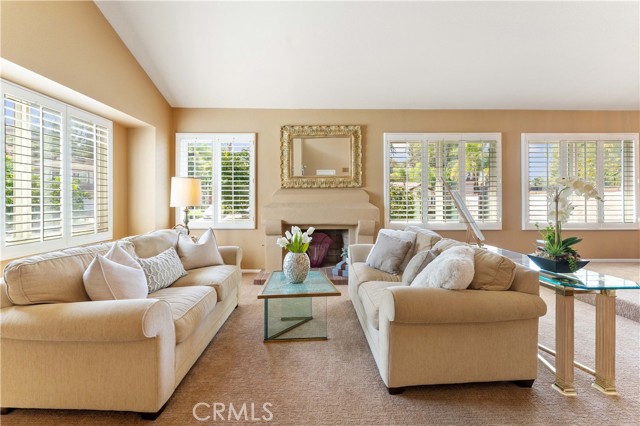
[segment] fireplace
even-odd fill
[[[265,226],[265,268],[268,272],[282,269],[282,263],[285,251],[279,249],[275,241],[294,225],[304,229],[313,226],[319,232],[328,231],[332,239],[346,234],[347,244],[362,243],[373,243],[375,227],[380,215],[379,209],[369,202],[369,196],[367,192],[358,188],[337,188],[333,189],[280,189],[273,194],[271,202],[262,208],[262,221]],[[340,262],[340,249],[337,243],[328,253],[330,261]],[[331,266],[325,261],[326,266]]]

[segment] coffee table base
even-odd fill
[[[326,311],[326,297],[298,297],[294,298],[284,298],[264,299],[264,342],[281,341],[312,340],[327,340]]]

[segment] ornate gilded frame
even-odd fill
[[[362,187],[362,142],[361,127],[357,125],[286,125],[281,127],[281,188],[335,188]],[[294,137],[312,137],[317,138],[328,137],[350,137],[350,176],[292,176],[292,149]]]

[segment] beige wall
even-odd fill
[[[127,128],[126,124],[114,122],[114,238],[164,227],[170,225],[169,186],[172,160],[170,156],[173,137],[171,108],[98,9],[93,2],[36,2],[3,0],[0,4],[0,54],[2,58],[97,101],[142,123],[139,128]],[[111,118],[107,113],[99,109],[92,112]],[[17,81],[29,87],[28,81]]]
[[[212,109],[174,109],[174,124],[177,132],[257,132],[257,206],[258,230],[215,231],[221,244],[241,244],[245,253],[243,268],[261,268],[264,264],[264,250],[265,232],[260,222],[261,207],[269,202],[272,193],[279,189],[280,162],[279,157],[280,126],[287,124],[357,124],[363,126],[363,183],[371,198],[371,202],[382,210],[379,222],[383,223],[383,132],[501,132],[503,161],[503,230],[484,232],[489,244],[527,253],[532,251],[534,240],[538,238],[537,231],[521,231],[520,164],[520,133],[525,132],[640,132],[640,112],[520,111],[446,111],[424,110],[274,110]],[[585,258],[640,258],[640,231],[575,231],[585,239],[578,247]],[[464,239],[464,232],[443,232],[443,234],[459,239]]]

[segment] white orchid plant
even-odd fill
[[[577,270],[577,262],[581,257],[572,246],[582,241],[582,239],[577,237],[562,238],[562,225],[568,222],[574,207],[568,198],[574,193],[579,196],[583,196],[586,200],[593,198],[597,200],[601,200],[601,198],[593,185],[580,178],[558,178],[555,184],[549,187],[547,196],[548,206],[548,225],[542,229],[536,223],[536,226],[543,237],[543,245],[538,247],[537,255],[558,260],[566,260],[569,264],[571,271]]]
[[[296,226],[292,226],[291,231],[285,231],[285,236],[278,239],[277,243],[280,247],[284,248],[293,253],[306,253],[312,238],[309,236],[316,230],[312,227],[310,227],[303,233],[300,228]]]

